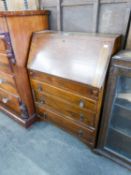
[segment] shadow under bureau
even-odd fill
[[[119,36],[87,34],[65,33],[49,31],[44,32],[40,32],[34,33],[31,45],[29,56],[28,66],[31,85],[33,92],[36,110],[38,116],[44,119],[53,122],[63,128],[67,130],[76,135],[92,147],[96,146],[95,145],[97,132],[99,121],[104,86],[105,78],[109,63],[111,55],[115,53],[119,49],[120,45],[120,38]]]

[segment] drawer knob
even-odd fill
[[[84,108],[85,103],[83,103],[85,102],[81,100],[79,106],[81,107],[79,108]]]
[[[2,84],[6,81],[4,79],[0,79],[0,84]]]
[[[84,120],[84,115],[82,114],[80,114],[80,121],[83,122]]]
[[[78,130],[80,131],[78,133],[79,137],[83,137],[84,133],[82,130]]]
[[[7,104],[9,100],[8,98],[3,98],[2,101],[4,104]]]
[[[42,86],[38,86],[38,91],[42,92],[41,91],[43,90]]]
[[[39,102],[41,105],[45,104],[45,101],[44,100],[40,100]]]

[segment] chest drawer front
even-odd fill
[[[8,73],[12,73],[11,68],[11,64],[10,66],[9,60],[6,54],[0,53],[0,70]]]
[[[87,86],[87,85],[72,81],[64,79],[50,75],[32,71],[29,71],[30,77],[32,79],[47,83],[64,90],[71,91],[69,92],[75,93],[81,96],[84,96],[93,100],[97,101],[99,96],[99,90],[96,88],[89,86]]]
[[[35,96],[36,102],[38,102],[39,105],[45,107],[45,108],[48,107],[57,111],[70,118],[71,118],[84,125],[84,124],[89,127],[93,127],[94,129],[95,125],[95,113],[94,113],[90,111],[79,108],[74,105],[71,104],[59,99],[60,98],[55,98],[52,96],[47,94],[39,93],[35,92]]]
[[[5,91],[1,89],[0,90],[0,102],[5,106],[11,109],[12,110],[13,110],[20,114],[19,101],[19,97],[17,96],[12,95],[6,91]]]
[[[15,81],[13,75],[5,73],[0,71],[0,88],[4,89],[11,93],[18,95],[16,88]]]
[[[96,135],[95,131],[89,130],[88,128],[80,126],[80,125],[72,120],[67,119],[60,114],[50,110],[48,110],[44,108],[40,107],[36,105],[36,107],[37,113],[41,116],[45,116],[43,117],[50,121],[58,125],[64,129],[65,129],[79,137],[79,138],[88,144],[92,147],[94,147],[95,141],[95,133]]]
[[[96,102],[94,101],[86,98],[73,93],[71,93],[68,91],[52,86],[46,83],[42,83],[38,81],[35,80],[31,80],[31,84],[33,89],[38,91],[41,92],[47,93],[49,94],[60,98],[66,100],[66,101],[71,103],[79,107],[87,109],[94,111],[92,112],[96,111]]]

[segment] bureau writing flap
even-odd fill
[[[44,32],[40,32],[34,33],[32,41],[29,55],[28,68],[34,70],[67,79],[100,88],[103,86],[105,77],[111,56],[119,49],[120,43],[120,37],[117,35],[106,35],[82,33],[69,33],[59,32],[48,31]]]

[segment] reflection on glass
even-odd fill
[[[123,77],[119,77],[117,81],[116,91],[115,93],[114,102],[112,107],[112,111],[110,125],[109,127],[107,140],[106,145],[107,148],[112,150],[122,155],[128,157],[126,158],[131,159],[131,78]]]

